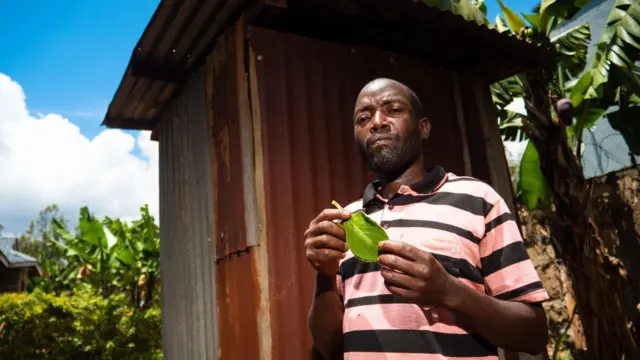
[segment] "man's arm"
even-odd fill
[[[493,206],[485,222],[485,235],[479,245],[481,257],[480,262],[488,294],[479,293],[446,272],[440,263],[429,253],[402,242],[384,241],[380,243],[381,255],[378,260],[383,267],[381,271],[386,287],[391,293],[420,305],[447,308],[459,315],[459,319],[472,330],[476,331],[491,343],[507,350],[532,353],[539,353],[543,351],[548,339],[546,321],[543,309],[527,304],[541,302],[548,299],[548,295],[543,287],[532,263],[528,256],[517,226],[503,200],[499,199]]]
[[[465,326],[478,333],[484,338],[493,344],[504,349],[535,354],[543,352],[548,341],[548,333],[546,316],[542,307],[519,302],[499,300],[479,292],[467,286],[459,281],[457,287],[452,292],[451,303],[446,306],[453,311]]]
[[[318,274],[316,277],[316,284],[309,315],[309,324],[314,343],[314,347],[328,360],[333,360],[342,359],[342,343],[343,335],[342,330],[344,312],[344,308],[338,292],[335,277],[331,278]]]

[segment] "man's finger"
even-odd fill
[[[324,234],[319,236],[308,239],[305,243],[305,247],[315,249],[331,249],[343,252],[346,252],[348,249],[347,245],[345,241],[328,234]]]
[[[405,274],[418,278],[422,278],[425,274],[423,273],[425,272],[424,265],[417,262],[408,260],[399,256],[386,253],[379,256],[378,261],[381,265],[392,270],[398,271]]]
[[[421,284],[420,280],[416,278],[409,275],[392,270],[383,268],[381,270],[381,274],[384,280],[386,286],[394,286],[396,287],[414,291],[420,289]]]
[[[401,257],[410,261],[420,262],[424,262],[433,256],[427,252],[404,242],[394,241],[390,240],[386,240],[379,243],[379,254],[390,254],[395,255]]]
[[[399,297],[409,301],[411,302],[415,302],[419,299],[418,294],[411,290],[409,290],[389,284],[385,283],[385,285],[388,291],[392,294]]]
[[[329,261],[336,261],[341,259],[345,257],[346,253],[337,250],[329,249],[308,249],[307,252],[307,259],[312,262],[319,263],[325,263]]]
[[[340,220],[345,221],[349,219],[351,215],[348,211],[344,210],[334,209],[325,209],[314,219],[311,222],[310,226],[318,223],[324,221],[331,221]]]
[[[316,236],[324,234],[328,234],[340,239],[345,240],[345,232],[343,228],[337,224],[333,222],[329,221],[323,221],[318,223],[311,225],[304,235],[307,238]]]

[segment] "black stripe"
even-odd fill
[[[502,269],[525,260],[530,260],[524,244],[522,241],[517,241],[495,251],[489,255],[481,258],[482,274],[486,277]]]
[[[481,270],[464,259],[456,258],[438,254],[432,254],[443,266],[447,272],[453,276],[466,279],[484,286],[484,279]],[[343,282],[357,274],[362,274],[381,270],[381,265],[378,263],[366,263],[356,257],[352,257],[341,264],[339,272]]]
[[[365,330],[346,332],[344,336],[344,352],[410,353],[423,354],[439,354],[450,357],[481,357],[497,355],[497,348],[478,335],[462,334],[449,334],[420,330]]]
[[[499,226],[509,221],[513,221],[515,220],[514,216],[510,212],[506,212],[495,218],[485,224],[485,234],[493,230]]]
[[[340,265],[339,272],[342,278],[343,283],[350,278],[358,274],[363,274],[371,272],[380,271],[381,267],[379,263],[368,263],[361,260],[355,257],[353,257],[347,260],[346,260]]]
[[[469,262],[466,259],[450,257],[445,255],[431,253],[432,256],[441,263],[447,272],[452,275],[459,278],[464,278],[471,281],[484,286],[484,278],[482,273],[480,269]]]
[[[380,295],[367,296],[349,299],[345,304],[345,308],[350,308],[360,306],[372,305],[381,304],[406,304],[410,303],[405,299],[391,294],[386,294]]]
[[[438,193],[426,195],[405,195],[399,196],[390,200],[388,204],[399,205],[407,205],[422,202],[433,205],[446,205],[451,206],[478,216],[486,217],[494,206],[491,203],[487,202],[484,198],[462,193],[452,193],[444,191],[438,191]]]
[[[453,225],[440,222],[424,220],[402,219],[395,220],[387,221],[382,221],[381,224],[383,226],[388,223],[388,227],[395,227],[404,228],[408,227],[427,228],[440,230],[449,232],[469,240],[477,244],[480,242],[480,238],[476,236],[470,231]]]
[[[463,176],[453,179],[449,179],[448,178],[447,183],[454,182],[465,181],[476,182],[480,182],[486,184],[485,182],[476,178],[464,176]],[[489,186],[488,183],[487,186]]]
[[[540,280],[535,282],[531,283],[509,291],[495,296],[494,297],[500,300],[504,300],[506,301],[511,300],[532,292],[537,290],[544,289],[544,288]]]

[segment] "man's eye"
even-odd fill
[[[397,108],[392,108],[391,111],[393,113],[400,113],[402,112],[402,108],[399,108],[395,107]]]
[[[361,116],[356,119],[357,124],[358,123],[362,123],[368,120],[369,117],[367,116]]]

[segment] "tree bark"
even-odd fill
[[[525,128],[539,155],[542,171],[551,189],[555,209],[549,210],[549,218],[553,223],[553,231],[558,250],[558,254],[566,263],[573,285],[578,314],[583,325],[587,349],[587,358],[591,360],[610,360],[640,358],[636,329],[639,329],[635,314],[628,314],[623,303],[630,293],[635,293],[636,304],[639,298],[625,275],[622,263],[612,260],[606,247],[600,236],[595,216],[604,216],[595,212],[592,204],[589,187],[584,177],[582,168],[571,147],[568,142],[565,125],[552,118],[548,92],[551,76],[545,76],[544,70],[526,75],[525,100],[529,114]]]

